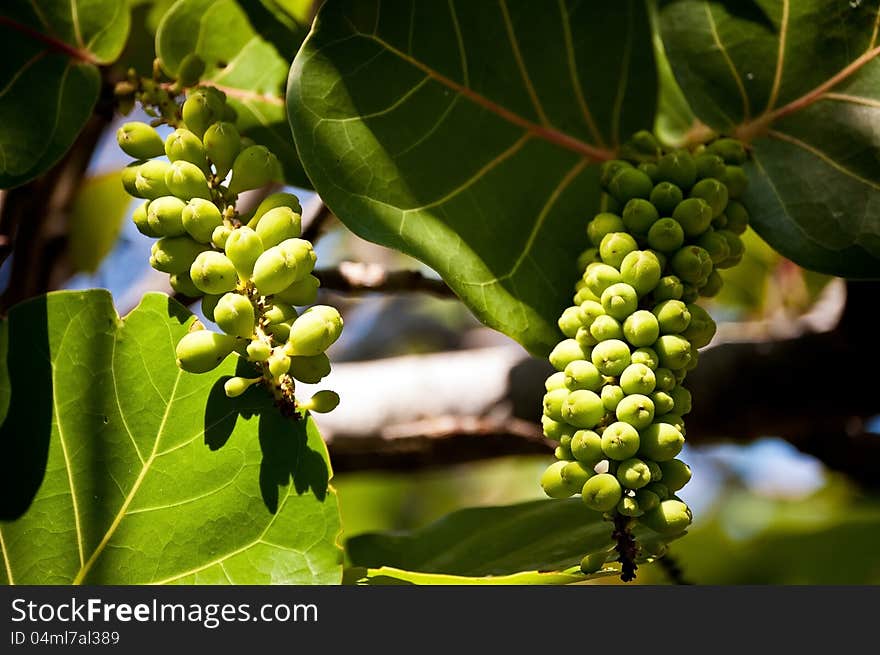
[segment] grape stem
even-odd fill
[[[639,550],[639,548],[630,530],[631,522],[630,518],[617,513],[614,518],[614,529],[612,533],[612,538],[616,543],[615,549],[618,554],[618,560],[621,565],[621,573],[620,577],[622,581],[627,582],[635,580],[637,567],[636,560]]]

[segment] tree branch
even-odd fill
[[[425,292],[441,297],[452,298],[457,297],[443,280],[427,277],[417,270],[387,271],[379,264],[348,262],[340,262],[339,267],[332,269],[321,269],[314,271],[314,275],[320,280],[322,288],[347,293],[380,292],[386,293],[407,292]]]

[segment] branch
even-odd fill
[[[321,282],[322,288],[348,293],[379,292],[387,293],[420,291],[447,298],[455,298],[456,296],[443,280],[427,277],[417,270],[387,271],[377,264],[348,262],[341,262],[337,268],[315,270],[314,274]]]
[[[321,237],[334,217],[333,213],[325,203],[316,197],[312,204],[304,209],[302,238],[314,243]]]

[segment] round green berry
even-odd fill
[[[686,504],[679,500],[669,499],[660,502],[659,506],[643,515],[640,520],[644,525],[658,533],[669,535],[681,532],[689,526],[692,520],[692,515]]]
[[[622,486],[628,489],[638,489],[643,487],[651,482],[651,473],[647,464],[639,459],[631,458],[620,462],[615,475],[622,485]]]
[[[656,383],[654,372],[644,364],[635,363],[629,365],[622,373],[620,377],[620,385],[626,395],[639,394],[647,395],[654,391]]]
[[[260,340],[253,340],[247,345],[246,349],[247,355],[249,360],[255,362],[265,362],[271,355],[272,349],[267,342]]]
[[[620,321],[625,320],[628,316],[636,311],[638,307],[638,295],[635,289],[630,285],[626,283],[617,283],[608,287],[601,295],[601,303],[606,314]]]
[[[659,482],[662,478],[662,470],[657,462],[650,460],[644,460],[648,467],[651,473],[651,482]]]
[[[318,289],[320,286],[320,280],[313,275],[309,274],[304,278],[293,283],[283,290],[272,295],[273,300],[281,301],[296,306],[304,306],[313,304],[317,298]]]
[[[147,209],[147,223],[152,231],[163,236],[180,236],[186,233],[182,220],[182,212],[186,204],[181,200],[173,196],[162,196],[149,202]]]
[[[571,362],[565,367],[564,371],[553,375],[562,375],[562,384],[559,388],[564,387],[572,391],[582,389],[593,391],[599,391],[603,383],[603,378],[597,367],[590,362],[583,360],[576,360]]]
[[[704,284],[699,287],[699,295],[705,297],[713,297],[719,293],[723,286],[723,279],[717,271],[712,271]]]
[[[579,389],[569,393],[562,405],[562,417],[565,422],[579,428],[593,428],[602,419],[606,411],[600,397],[591,390]]]
[[[633,251],[625,256],[620,266],[621,277],[623,282],[633,287],[639,296],[643,296],[653,290],[661,277],[661,264],[656,254],[650,251]]]
[[[659,463],[662,473],[662,479],[665,486],[672,492],[678,491],[682,488],[690,481],[692,474],[690,467],[682,461],[677,459],[673,459]]]
[[[179,160],[171,163],[165,174],[165,185],[173,195],[184,200],[195,198],[211,199],[211,191],[203,171],[196,165],[184,160]]]
[[[659,365],[659,359],[657,353],[652,348],[646,347],[641,347],[632,352],[631,359],[632,364],[642,364],[653,371],[657,369]]]
[[[650,394],[649,396],[654,404],[655,410],[655,416],[661,416],[673,411],[675,409],[674,400],[669,392],[657,390]]]
[[[674,218],[662,218],[652,225],[647,236],[648,245],[655,250],[665,253],[672,253],[679,249],[684,243],[684,232],[680,224]]]
[[[183,227],[192,238],[201,243],[210,243],[215,229],[223,225],[223,219],[219,208],[211,201],[200,198],[193,198],[182,208],[181,217]]]
[[[676,206],[672,216],[681,226],[686,237],[696,237],[710,227],[713,215],[712,209],[708,203],[701,198],[697,198],[692,197],[684,200]]]
[[[137,121],[133,122],[126,122],[116,132],[118,146],[127,154],[136,159],[150,159],[165,154],[163,141],[155,129],[143,122]]]
[[[649,200],[656,208],[660,215],[670,215],[674,209],[683,199],[683,195],[681,189],[673,183],[666,181],[662,181],[655,185],[650,195]]]
[[[592,334],[589,329],[585,327],[580,327],[575,336],[575,340],[581,347],[584,353],[584,357],[589,358],[593,347],[599,342]]]
[[[607,264],[601,263],[593,263],[588,266],[583,277],[587,287],[595,296],[600,297],[606,288],[614,284],[622,281],[621,275],[618,269]]]
[[[675,386],[676,382],[675,376],[670,369],[663,367],[655,369],[656,386],[657,390],[667,392],[671,390]]]
[[[588,480],[596,474],[593,468],[579,461],[569,462],[561,469],[561,475],[564,481],[569,488],[581,490]]]
[[[587,225],[587,234],[589,239],[593,246],[598,247],[605,235],[609,233],[625,231],[625,226],[623,220],[618,215],[608,212],[603,212],[596,215]]]
[[[744,170],[739,166],[729,165],[725,167],[725,173],[720,179],[723,184],[727,187],[729,197],[733,199],[738,199],[744,194],[748,183],[748,179]]]
[[[550,362],[556,370],[563,371],[572,362],[578,360],[584,360],[586,356],[582,346],[574,339],[565,339],[555,346],[551,352],[548,358]]]
[[[236,342],[235,337],[206,330],[197,330],[188,333],[181,338],[176,347],[176,356],[177,364],[182,370],[192,373],[205,373],[217,367],[232,352]]]
[[[169,190],[165,182],[165,175],[168,171],[170,167],[170,163],[160,160],[149,160],[137,167],[135,175],[134,184],[137,196],[152,200],[164,196],[174,195]]]
[[[691,358],[690,343],[687,339],[679,335],[667,334],[659,337],[654,347],[659,357],[660,366],[673,370],[684,368],[689,362]]]
[[[285,354],[293,356],[316,356],[326,351],[340,336],[343,328],[343,319],[336,308],[325,305],[315,305],[304,312],[292,323],[289,338],[285,346]]]
[[[702,248],[708,253],[711,260],[716,265],[728,259],[730,252],[728,241],[724,236],[713,230],[708,230],[696,240],[696,244]]]
[[[224,249],[227,256],[233,263],[238,274],[242,280],[249,280],[253,274],[255,263],[264,251],[264,245],[259,235],[253,230],[245,225],[243,225],[234,229],[227,238]]]
[[[633,497],[623,496],[617,505],[617,512],[623,516],[634,517],[642,516],[643,512],[639,506],[637,500]]]
[[[699,178],[712,178],[719,179],[724,175],[725,169],[725,163],[723,159],[717,155],[709,152],[704,152],[694,157],[697,170],[697,174]]]
[[[704,248],[694,245],[690,245],[679,249],[672,257],[670,263],[672,270],[682,281],[695,284],[707,277],[713,269],[713,264],[710,255]]]
[[[600,184],[603,188],[607,189],[615,175],[621,170],[627,168],[634,168],[628,161],[618,159],[616,160],[609,160],[602,163],[599,170]]]
[[[626,229],[620,228],[613,230],[608,230],[609,233],[613,231],[620,232],[627,231],[632,234],[643,235],[647,234],[648,230],[659,217],[658,211],[652,203],[642,198],[633,198],[627,202],[622,213],[622,222]]]
[[[286,240],[301,237],[301,215],[288,207],[277,207],[267,211],[260,219],[255,229],[256,233],[261,239],[265,247],[271,247],[277,245]]]
[[[640,435],[640,442],[639,455],[659,463],[672,459],[680,453],[684,443],[684,437],[676,427],[670,424],[661,422],[648,425],[642,431]]]
[[[646,310],[637,310],[625,318],[623,325],[623,335],[629,343],[636,347],[644,347],[649,346],[655,342],[659,335],[659,326],[658,321],[654,314]]]
[[[595,432],[591,430],[582,429],[575,431],[571,438],[570,447],[573,456],[579,461],[592,466],[599,462],[604,456],[601,444],[601,437]]]
[[[195,285],[206,294],[222,294],[234,290],[238,282],[238,277],[234,266],[231,260],[223,254],[213,251],[206,251],[200,253],[194,260],[190,269],[190,275]]]
[[[617,406],[615,412],[617,418],[619,422],[627,423],[638,429],[642,429],[650,425],[654,417],[654,408],[653,403],[647,395],[638,394],[627,395]]]
[[[214,319],[218,326],[227,334],[246,338],[253,336],[255,325],[255,315],[253,305],[246,296],[236,293],[226,293],[220,299],[214,309]]]
[[[598,553],[591,553],[584,556],[580,563],[580,569],[583,574],[588,575],[595,573],[601,570],[607,558],[607,554],[603,552]]]
[[[629,346],[624,342],[620,340],[612,339],[597,344],[593,349],[591,355],[591,361],[603,375],[611,376],[615,377],[621,374],[631,361],[631,355]]]
[[[658,162],[658,180],[670,182],[682,189],[689,189],[693,186],[697,175],[696,164],[692,155],[685,150],[677,150],[661,157]]]
[[[600,393],[605,409],[610,412],[614,411],[619,403],[625,396],[624,392],[620,386],[611,384],[606,384],[601,389]]]
[[[203,141],[206,155],[214,165],[218,178],[225,178],[241,148],[241,137],[233,122],[220,121],[210,126],[204,133]]]
[[[656,305],[652,311],[658,322],[660,332],[664,334],[676,334],[685,330],[691,322],[691,315],[686,304],[678,300],[665,300]]]
[[[583,326],[586,317],[580,306],[572,306],[565,309],[557,322],[560,329],[565,336],[570,338],[574,338],[579,328]]]
[[[619,202],[624,205],[630,200],[634,198],[639,198],[648,199],[654,185],[651,177],[644,172],[631,167],[628,168],[624,167],[619,169],[612,179],[608,187],[609,193]]]
[[[164,145],[164,151],[170,162],[181,161],[185,161],[195,165],[203,171],[207,171],[207,163],[205,155],[205,149],[201,139],[192,132],[184,128],[178,128],[168,135],[165,140]]]
[[[591,509],[602,512],[610,511],[616,507],[622,495],[622,489],[618,480],[612,475],[606,473],[595,475],[586,481],[581,491],[583,502]]]
[[[696,183],[690,192],[689,197],[694,198],[703,198],[712,210],[712,219],[723,213],[728,203],[728,190],[726,186],[718,180],[713,178],[706,178]]]
[[[297,356],[291,357],[290,367],[288,372],[298,381],[308,384],[317,384],[330,373],[331,369],[330,361],[326,354],[322,353],[314,356]]]
[[[569,426],[563,422],[554,420],[546,415],[542,415],[541,422],[544,435],[549,439],[561,442],[566,438],[570,439],[575,430],[572,426]]]
[[[589,328],[590,333],[597,342],[613,339],[619,339],[623,338],[623,331],[620,322],[616,319],[608,315],[602,315],[595,319]]]
[[[619,270],[625,256],[634,251],[638,250],[638,246],[634,238],[626,232],[613,232],[605,235],[602,240],[599,246],[600,255],[604,263]]]
[[[638,430],[631,424],[619,421],[610,424],[603,431],[601,437],[601,445],[603,453],[612,460],[621,461],[632,458],[638,452],[640,445],[640,436]]]
[[[540,479],[540,483],[543,490],[549,497],[559,499],[567,498],[573,495],[576,490],[571,489],[562,476],[562,471],[568,463],[564,461],[558,461],[553,463],[545,470]]]
[[[640,509],[644,512],[648,512],[659,506],[660,502],[659,496],[655,493],[645,488],[636,490],[635,499]]]
[[[164,237],[152,244],[149,262],[150,266],[157,270],[170,274],[179,274],[189,271],[193,263],[205,250],[205,246],[196,242],[187,236],[179,236],[175,237]]]
[[[664,300],[681,299],[684,289],[681,280],[676,276],[672,275],[662,276],[655,288],[653,294],[655,300],[659,302]]]
[[[701,348],[709,344],[711,340],[714,336],[717,328],[715,322],[705,309],[695,304],[687,305],[691,318],[689,325],[680,335],[686,339],[696,348]]]
[[[566,374],[562,372],[556,372],[548,377],[545,381],[545,390],[549,391],[566,387]]]
[[[254,145],[246,148],[237,155],[232,166],[232,176],[229,186],[229,191],[234,194],[266,185],[280,177],[280,165],[274,154],[265,147],[260,145]]]
[[[707,152],[714,154],[723,159],[726,164],[739,165],[743,164],[747,158],[747,153],[742,143],[735,139],[727,137],[722,137],[714,141],[707,146]]]
[[[690,413],[692,406],[692,397],[690,392],[684,387],[680,385],[676,385],[669,393],[674,403],[674,410],[677,414],[682,416]]]
[[[727,222],[726,229],[735,234],[740,235],[745,232],[749,224],[749,214],[745,207],[738,201],[730,201],[725,212],[727,216]]]

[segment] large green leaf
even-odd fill
[[[676,76],[697,116],[712,128],[751,141],[753,161],[749,168],[751,182],[746,201],[752,213],[755,229],[776,249],[803,266],[823,272],[854,277],[880,277],[880,132],[875,128],[880,112],[880,40],[878,36],[879,1],[829,3],[821,0],[750,0],[746,2],[691,0],[665,1],[660,16],[664,42]]]
[[[282,163],[286,180],[298,186],[310,186],[299,162],[284,110],[284,87],[289,63],[268,40],[255,30],[247,13],[237,0],[179,0],[164,16],[156,35],[156,51],[164,69],[171,75],[176,74],[184,57],[191,53],[198,53],[207,64],[204,80],[224,91],[238,115],[237,124],[243,134],[268,147],[277,155]],[[286,34],[288,43],[294,46],[304,37],[303,31],[290,28],[279,22],[274,22],[273,35],[280,31]],[[271,18],[261,14],[261,19],[271,22]]]
[[[0,61],[0,189],[22,184],[36,177],[56,163],[70,147],[91,114],[98,97],[101,81],[97,65],[110,63],[121,53],[128,33],[130,20],[128,4],[117,0],[73,0],[66,2],[35,0],[31,2],[5,2],[0,10],[0,40],[4,45],[4,53]]]
[[[298,150],[311,181],[336,215],[360,236],[413,255],[437,270],[482,321],[512,336],[536,354],[546,353],[559,338],[555,320],[570,297],[577,255],[586,245],[585,222],[599,207],[595,161],[610,157],[617,142],[638,129],[652,127],[656,104],[656,77],[646,5],[640,0],[611,3],[560,2],[537,5],[520,0],[492,2],[422,2],[349,0],[326,2],[293,64],[288,83],[288,111]]]
[[[55,292],[13,308],[8,317],[9,352],[5,363],[9,378],[0,380],[11,395],[8,413],[0,431],[0,538],[4,563],[0,570],[0,584],[271,583],[332,583],[341,581],[341,553],[336,542],[340,527],[335,493],[328,486],[330,470],[326,449],[314,423],[283,418],[262,390],[254,388],[235,401],[224,396],[221,377],[233,373],[232,357],[214,374],[196,375],[180,372],[175,363],[174,344],[190,328],[193,318],[181,305],[160,294],[150,294],[124,319],[118,318],[107,291]]]
[[[613,545],[611,537],[612,525],[595,512],[586,508],[580,499],[542,500],[501,507],[474,508],[458,511],[422,528],[407,532],[377,533],[360,535],[347,540],[346,549],[353,565],[370,568],[392,567],[414,572],[468,576],[509,575],[527,571],[563,571],[578,564],[585,554],[608,551]],[[644,528],[637,528],[636,536],[647,552],[661,540],[659,535]]]

